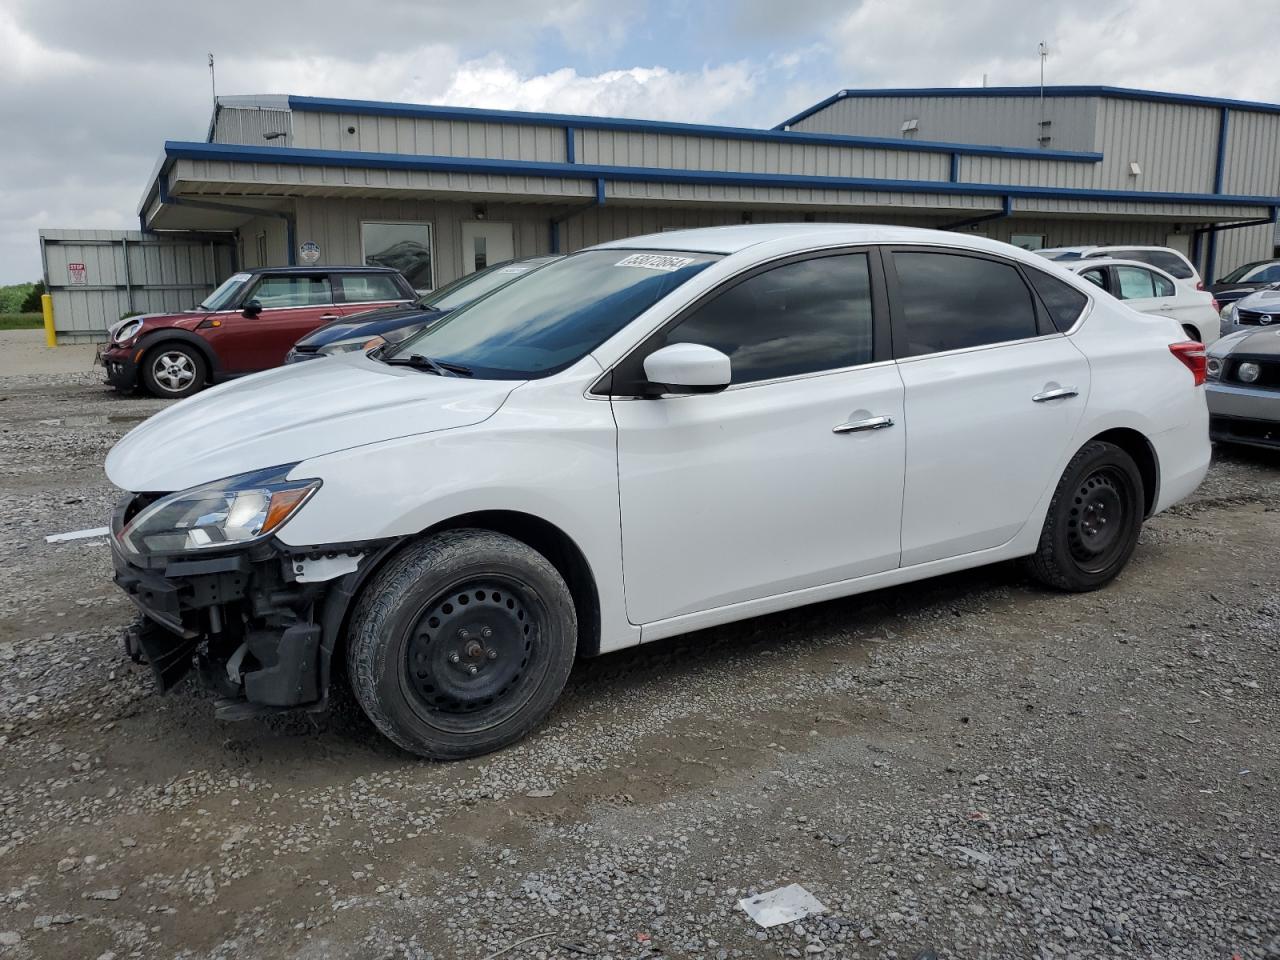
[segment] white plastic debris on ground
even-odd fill
[[[106,537],[110,532],[109,527],[100,527],[49,535],[45,537],[45,543],[56,543],[96,537]]]
[[[804,888],[796,883],[738,901],[738,905],[760,926],[766,928],[799,920],[811,915],[825,913],[827,908]]]

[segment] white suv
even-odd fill
[[[1144,519],[1190,494],[1209,466],[1204,353],[1171,319],[1136,313],[1059,267],[1005,244],[956,234],[888,227],[798,224],[701,229],[636,238],[580,251],[461,309],[385,354],[357,352],[253,375],[175,404],[129,433],[107,456],[108,477],[127,492],[112,518],[115,579],[145,615],[125,640],[169,688],[198,660],[225,717],[324,703],[340,657],[356,696],[376,726],[399,746],[427,757],[456,758],[494,750],[524,735],[552,709],[575,659],[739,619],[1012,558],[1024,558],[1033,577],[1062,590],[1095,590],[1127,564]]]
[[[1101,246],[1095,245],[1051,248],[1033,251],[1038,255],[1051,260],[1062,261],[1096,258],[1104,258],[1136,261],[1157,267],[1169,274],[1182,286],[1199,291],[1206,290],[1200,275],[1189,259],[1179,251],[1167,247],[1123,245]]]

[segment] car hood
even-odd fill
[[[1273,356],[1280,357],[1280,329],[1265,329],[1256,331],[1241,331],[1221,338],[1213,344],[1209,351],[1209,355],[1221,358],[1233,354],[1257,356]]]
[[[372,337],[405,327],[432,322],[444,316],[446,312],[425,310],[417,307],[400,307],[368,311],[328,323],[311,332],[297,342],[296,346],[305,348],[316,349],[332,343],[357,337]]]
[[[1272,309],[1280,311],[1280,290],[1269,288],[1256,290],[1236,301],[1236,306],[1241,309],[1260,310],[1266,311]]]
[[[403,366],[389,366],[358,354],[281,367],[225,384],[179,402],[141,424],[120,440],[107,456],[105,467],[110,482],[129,492],[170,492],[258,469],[295,462],[357,446],[475,424],[493,415],[520,381],[473,380],[463,377],[442,377]]]

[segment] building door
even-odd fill
[[[463,274],[469,274],[514,257],[513,225],[509,223],[484,221],[471,221],[462,223]]]

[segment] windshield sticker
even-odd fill
[[[499,269],[496,273],[503,274],[519,274],[527,271],[531,268],[524,266],[508,266]]]
[[[668,255],[646,254],[634,254],[619,261],[615,266],[635,267],[666,272],[673,272],[696,262],[694,258]]]

